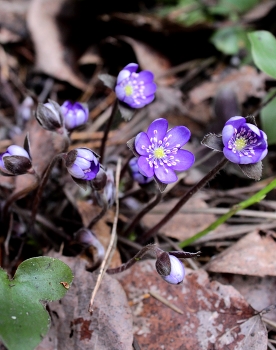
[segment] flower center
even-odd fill
[[[235,147],[237,151],[240,151],[246,147],[247,143],[246,139],[244,137],[240,137],[239,139],[238,137],[234,143]]]
[[[127,85],[124,87],[126,96],[129,96],[133,94],[133,87],[131,85]]]
[[[160,159],[164,157],[165,156],[165,152],[163,148],[161,147],[159,147],[155,149],[153,153],[154,153],[154,157],[158,159]]]
[[[253,131],[248,128],[242,126],[239,130],[235,129],[234,132],[233,136],[231,138],[228,142],[228,149],[232,150],[232,152],[236,154],[236,153],[241,157],[245,156],[251,158],[255,153],[254,148],[259,146],[262,142],[258,142],[258,140],[257,136]]]

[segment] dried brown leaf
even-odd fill
[[[36,69],[52,76],[58,79],[63,80],[82,90],[86,90],[87,86],[73,69],[73,66],[68,65],[69,57],[65,57],[65,53],[68,53],[69,49],[64,46],[61,41],[62,32],[57,23],[57,17],[61,14],[61,9],[70,6],[71,2],[68,0],[33,0],[29,8],[27,16],[27,22],[35,48],[36,56]]]
[[[193,197],[180,209],[176,215],[175,215],[162,227],[161,232],[170,237],[175,238],[181,241],[186,239],[192,236],[205,228],[214,221],[215,221],[216,217],[212,214],[194,213],[185,213],[185,209],[204,208],[208,207],[204,201],[197,197]],[[142,221],[144,225],[148,227],[152,227],[157,224],[166,213],[175,206],[178,200],[177,199],[173,199],[168,201],[163,202],[158,205],[145,216]]]
[[[230,247],[210,261],[206,266],[207,271],[225,273],[229,273],[262,277],[267,275],[270,276],[276,276],[276,264],[275,255],[276,243],[273,237],[269,234],[264,234],[259,231],[255,231],[250,233],[241,239],[235,244]]]
[[[128,270],[116,276],[122,284],[130,300],[139,300],[132,307],[134,318],[134,330],[136,338],[143,349],[152,350],[166,349],[170,350],[183,349],[223,350],[227,349],[232,350],[241,349],[241,343],[244,349],[249,349],[250,339],[250,333],[246,331],[247,327],[245,322],[254,316],[254,311],[237,290],[229,285],[223,285],[215,281],[210,281],[206,272],[202,270],[193,271],[189,270],[183,284],[177,286],[168,284],[162,280],[155,270],[154,260],[148,260],[137,263]],[[177,313],[170,308],[154,298],[141,299],[142,295],[146,294],[151,290],[165,298],[181,310],[183,314]],[[258,348],[264,350],[267,341],[263,331],[257,332],[254,339],[256,343],[262,341],[263,345]]]
[[[59,256],[55,252],[54,256],[60,259],[64,262],[72,269],[74,276],[74,280],[66,295],[61,301],[52,303],[49,306],[52,317],[52,327],[42,342],[37,348],[37,350],[71,349],[118,350],[131,350],[133,336],[131,311],[128,305],[124,291],[119,283],[111,276],[105,275],[95,300],[93,316],[88,313],[88,307],[91,292],[95,286],[96,274],[85,271],[85,266],[86,262],[82,259]]]
[[[258,73],[254,67],[248,66],[244,66],[238,70],[234,69],[226,76],[224,70],[221,75],[217,76],[215,75],[210,82],[205,82],[200,85],[192,90],[189,95],[190,99],[193,104],[198,104],[207,99],[214,97],[219,90],[227,85],[230,88],[235,92],[238,98],[239,103],[245,102],[247,98],[253,96],[258,98],[262,98],[265,94],[265,89],[264,82],[266,78],[266,75],[262,73]]]

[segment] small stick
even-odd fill
[[[101,264],[95,287],[93,290],[91,297],[88,311],[89,311],[91,315],[93,312],[93,305],[95,298],[97,292],[99,288],[105,272],[107,269],[108,264],[112,256],[112,254],[115,248],[115,246],[117,239],[117,227],[119,212],[119,198],[118,200],[119,192],[119,184],[121,165],[121,158],[118,159],[118,160],[116,172],[116,200],[115,198],[116,208],[115,214],[111,235],[110,242],[104,258]]]
[[[171,303],[166,299],[160,295],[152,291],[149,291],[149,294],[164,304],[180,314],[184,314],[184,312],[176,306]]]

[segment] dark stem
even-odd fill
[[[30,226],[30,231],[32,232],[35,221],[36,216],[38,209],[39,204],[43,190],[46,184],[49,177],[50,173],[56,162],[58,160],[66,153],[60,153],[54,157],[46,170],[44,174],[41,182],[39,188],[38,186],[37,192],[35,197],[33,206],[32,211]]]
[[[110,117],[109,116],[108,122],[105,129],[101,145],[100,151],[101,163],[103,164],[104,159],[104,155],[106,143],[108,136],[109,130],[110,132],[111,127],[114,117],[116,114],[118,110],[118,99],[116,99],[113,106]]]
[[[157,256],[164,252],[163,251],[155,245],[148,245],[144,247],[134,256],[134,257],[127,262],[116,268],[107,269],[106,272],[109,274],[114,274],[122,272],[126,270],[132,266],[138,261],[142,259],[143,256],[147,253],[152,251],[152,252],[156,253],[156,257]]]
[[[131,232],[139,222],[145,214],[146,214],[158,204],[161,200],[163,196],[163,195],[159,190],[153,200],[138,213],[132,221],[126,228],[122,234],[122,236],[126,236],[131,233]]]
[[[101,201],[102,199],[103,206],[101,211],[97,216],[93,218],[87,227],[90,231],[92,229],[93,225],[97,222],[104,216],[107,211],[108,207],[108,203],[104,196],[100,194],[102,196]]]
[[[175,206],[165,215],[161,221],[149,230],[142,235],[137,239],[137,242],[141,243],[146,242],[151,238],[155,236],[155,235],[159,230],[162,227],[171,219],[188,200],[197,192],[202,188],[228,163],[228,161],[224,156],[223,158],[209,173],[196,184],[188,191],[183,195]]]
[[[34,173],[35,177],[35,181],[29,186],[25,188],[20,191],[14,193],[9,196],[3,208],[3,217],[5,221],[5,217],[6,218],[10,207],[15,201],[20,199],[24,197],[29,193],[35,189],[36,189],[39,184],[40,177],[39,177],[37,173]]]

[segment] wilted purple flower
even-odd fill
[[[91,150],[87,148],[77,148],[67,153],[65,157],[66,166],[68,171],[75,181],[80,180],[89,181],[94,179],[99,172],[100,166],[98,159],[95,153]]]
[[[168,127],[168,123],[166,119],[160,118],[152,122],[147,131],[148,132],[142,132],[137,135],[134,142],[134,149],[139,157],[137,163],[141,174],[149,178],[154,176],[162,183],[167,184],[175,182],[178,178],[174,171],[184,171],[190,168],[193,164],[195,159],[193,154],[186,150],[180,148],[189,141],[191,133],[189,129],[184,126],[177,126],[167,131]]]
[[[0,155],[0,173],[3,175],[9,176],[13,176],[20,175],[33,172],[31,159],[30,156],[27,151],[23,148],[19,146],[15,145],[12,145],[7,148],[6,152]]]
[[[154,77],[153,73],[149,71],[143,71],[136,73],[138,68],[138,64],[130,63],[120,72],[117,78],[117,84],[115,88],[115,91],[118,99],[128,105],[132,108],[141,108],[150,103],[154,100],[154,94],[156,90],[156,85],[153,81]]]
[[[165,281],[171,284],[180,284],[183,280],[185,276],[185,270],[184,266],[180,260],[174,256],[170,255],[169,255],[171,266],[171,270],[169,275],[165,276],[161,276]]]
[[[153,177],[147,177],[141,174],[139,170],[138,163],[137,165],[138,159],[134,157],[129,162],[129,167],[131,172],[132,178],[140,184],[142,184],[140,185],[146,184],[150,182],[155,178]]]
[[[223,152],[226,158],[232,162],[238,164],[253,164],[258,162],[262,160],[266,155],[268,151],[267,137],[265,133],[253,124],[247,123],[245,118],[238,116],[236,116],[229,119],[225,125],[222,131],[222,139],[224,147]]]
[[[89,113],[88,109],[86,105],[78,102],[72,103],[69,101],[65,101],[61,106],[61,111],[63,115],[64,119],[65,127],[69,130],[73,129],[81,125],[85,124],[88,120]]]

